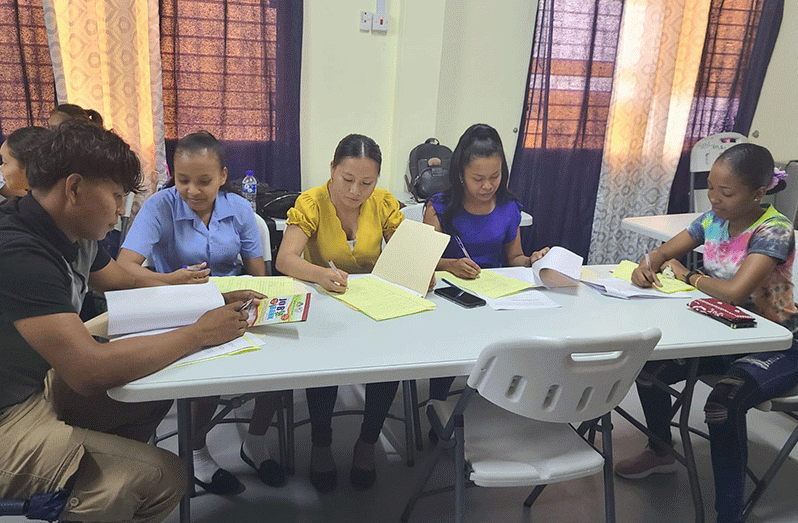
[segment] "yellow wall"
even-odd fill
[[[750,133],[759,132],[758,138],[751,137],[752,141],[769,148],[777,162],[785,163],[798,158],[798,1],[788,0],[785,4],[782,25],[764,83]]]
[[[508,160],[512,161],[521,113],[537,4],[526,0],[387,0],[389,27],[387,34],[359,31],[359,11],[374,11],[376,0],[305,0],[301,116],[301,150],[302,188],[323,184],[329,176],[329,163],[338,140],[354,131],[373,137],[383,150],[383,167],[380,185],[394,192],[403,191],[407,157],[411,148],[432,135],[452,148],[465,128],[480,121],[495,126],[502,136]],[[786,2],[782,28],[768,72],[752,129],[760,131],[758,141],[771,149],[776,160],[783,162],[798,157],[798,95],[798,2]]]

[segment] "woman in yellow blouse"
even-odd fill
[[[319,284],[328,291],[341,293],[346,292],[348,273],[370,273],[380,253],[383,239],[387,241],[404,218],[396,198],[385,190],[376,188],[381,164],[381,153],[378,145],[366,136],[351,134],[338,143],[331,165],[331,178],[325,185],[305,191],[297,199],[295,205],[288,213],[287,225],[276,260],[276,269],[287,275]],[[360,436],[355,446],[350,481],[356,490],[370,489],[375,480],[374,447],[398,387],[398,382],[367,384],[366,389],[365,410]],[[312,438],[310,481],[319,492],[333,491],[337,483],[337,474],[330,447],[332,440],[331,419],[337,395],[337,386],[306,389],[310,417]],[[330,267],[331,260],[337,268]]]

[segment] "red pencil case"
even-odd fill
[[[715,298],[703,298],[692,301],[687,305],[694,311],[704,314],[733,328],[744,328],[756,326],[756,319],[744,310],[731,304]]]

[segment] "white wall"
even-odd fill
[[[383,150],[383,167],[380,185],[394,192],[403,191],[407,157],[412,147],[432,136],[453,148],[462,131],[471,124],[481,122],[496,126],[503,139],[508,158],[512,158],[517,135],[512,131],[519,126],[534,25],[536,2],[525,0],[481,1],[443,0],[388,0],[389,30],[387,34],[359,32],[359,11],[375,9],[375,0],[307,0],[305,4],[301,106],[301,153],[303,189],[324,183],[329,175],[329,164],[338,141],[351,131],[366,134],[375,139]]]
[[[798,158],[798,1],[786,0],[784,10],[784,14],[780,31],[763,86],[750,133],[759,132],[758,138],[751,137],[752,141],[769,148],[777,162],[785,163]]]

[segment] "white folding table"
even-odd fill
[[[651,359],[696,358],[702,356],[788,349],[793,339],[788,329],[760,317],[756,328],[734,329],[686,308],[687,299],[642,299],[624,300],[602,296],[585,285],[574,287],[544,291],[562,307],[552,309],[495,311],[487,307],[465,309],[430,293],[429,297],[438,307],[434,311],[378,322],[326,295],[313,291],[308,321],[256,328],[251,331],[265,345],[259,351],[163,370],[108,392],[112,398],[126,402],[178,399],[178,446],[189,476],[193,476],[190,442],[190,399],[197,397],[359,383],[417,379],[468,374],[482,349],[491,342],[536,336],[555,337],[575,337],[642,329],[652,326],[662,329],[662,337]],[[698,522],[703,520],[703,508],[694,465],[688,468]],[[190,521],[189,500],[187,495],[181,503],[181,523]],[[689,438],[684,438],[687,463],[693,462]],[[689,413],[689,390],[683,412]],[[704,296],[695,290],[691,297]]]

